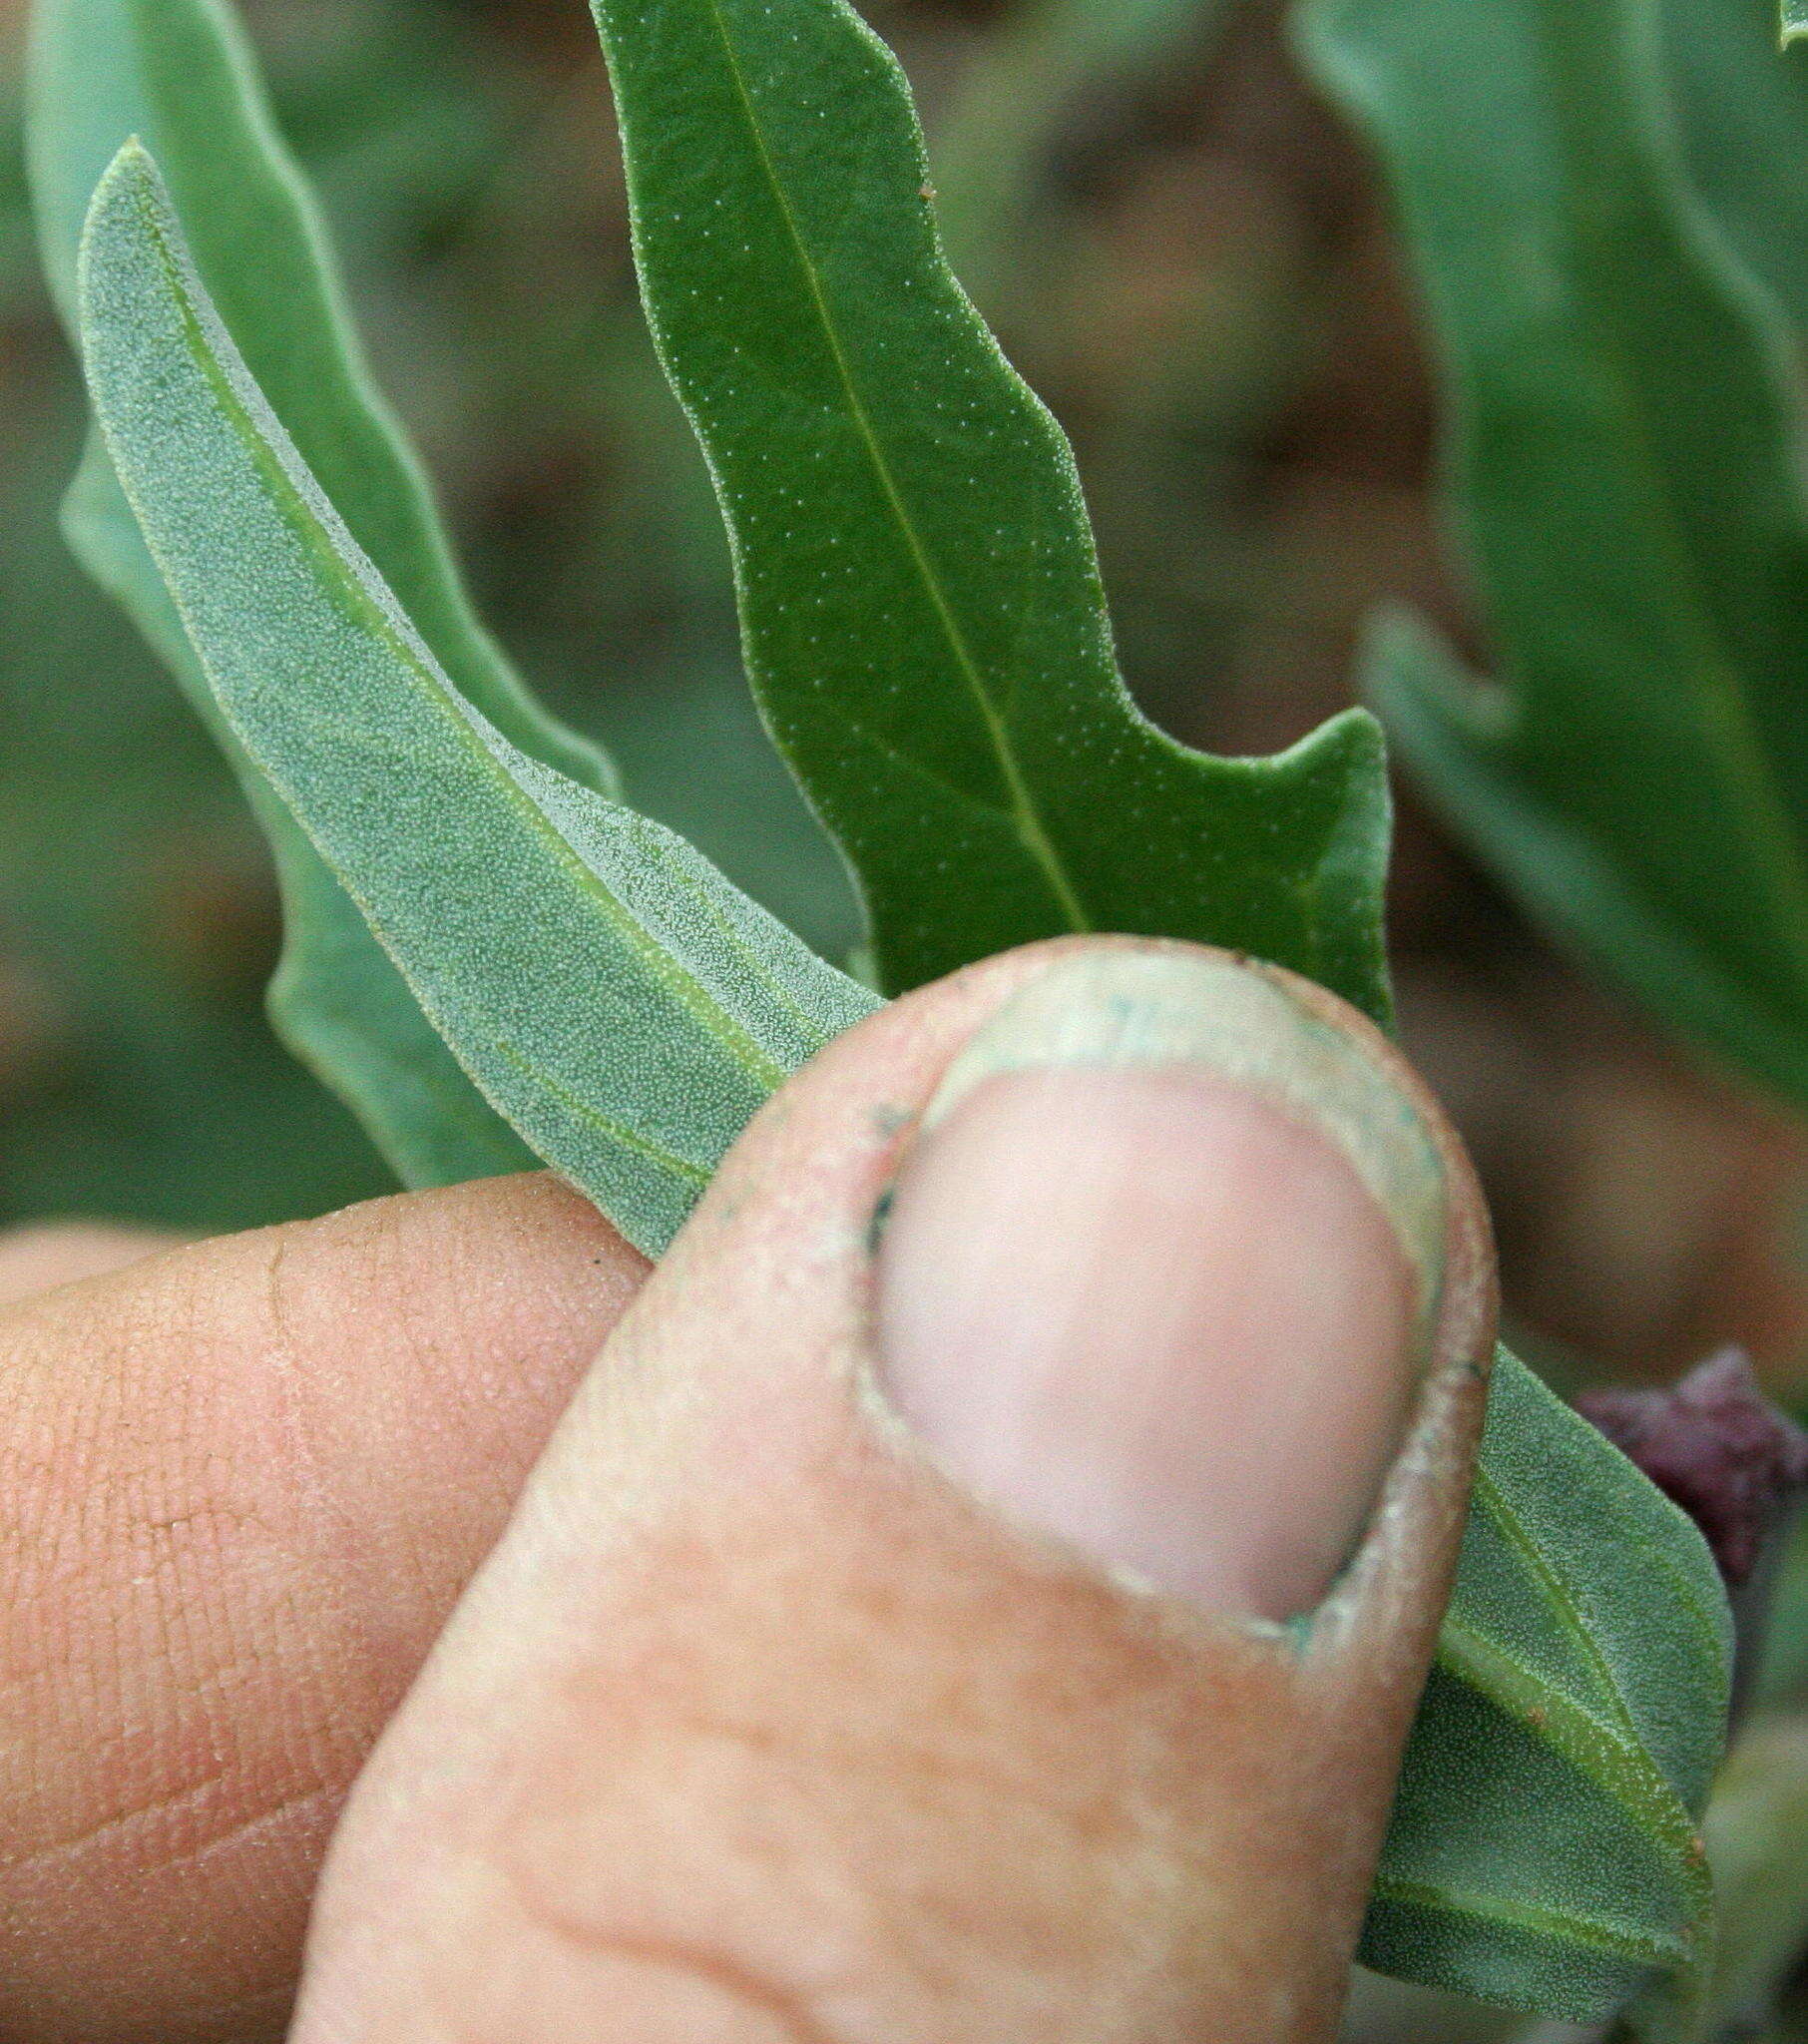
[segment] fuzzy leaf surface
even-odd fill
[[[596,786],[610,785],[601,757],[537,712],[465,599],[422,477],[390,413],[372,388],[338,294],[322,230],[298,172],[274,131],[249,51],[223,0],[39,0],[32,33],[29,142],[41,247],[54,297],[74,336],[77,249],[91,194],[121,144],[136,134],[155,150],[196,236],[196,260],[228,328],[305,458],[458,687],[514,744]],[[98,442],[91,444],[65,506],[65,531],[82,564],[140,626],[231,758],[274,852],[284,903],[284,952],[269,998],[277,1033],[353,1108],[404,1183],[434,1184],[531,1167],[534,1156],[469,1083],[352,905],[221,721],[185,633]]]
[[[94,581],[126,611],[168,667],[233,766],[246,799],[272,851],[283,910],[283,949],[266,998],[272,1024],[285,1045],[351,1108],[392,1170],[410,1187],[447,1184],[534,1168],[536,1155],[478,1092],[431,1024],[354,903],[236,739],[218,706],[124,493],[97,427],[64,502],[64,529],[74,552]]]
[[[1633,2003],[1644,2036],[1685,2038],[1713,1956],[1712,1887],[1697,1825],[1722,1745],[1732,1650],[1726,1601],[1710,1552],[1692,1524],[1595,1430],[1504,1350],[1497,1360],[1485,1440],[1453,1599],[1407,1757],[1359,1955],[1376,1969],[1531,2012],[1594,2023]]]
[[[1373,696],[1432,796],[1525,900],[1665,1021],[1801,1105],[1808,1100],[1808,527],[1796,463],[1789,327],[1688,189],[1666,106],[1659,0],[1478,0],[1454,12],[1435,0],[1311,0],[1301,38],[1317,74],[1368,132],[1390,173],[1443,361],[1448,402],[1447,459],[1461,533],[1505,679],[1499,690],[1469,686],[1421,632],[1384,627],[1369,648]]]
[[[465,700],[327,500],[253,382],[187,255],[167,194],[147,153],[129,144],[97,190],[82,248],[81,323],[90,387],[115,465],[224,717],[382,940],[426,1014],[498,1113],[650,1255],[663,1249],[746,1120],[791,1069],[876,1004],[872,995],[823,963],[676,835],[524,754]]]
[[[733,544],[747,668],[771,732],[861,879],[881,984],[896,992],[1023,941],[1082,929],[1157,933],[1238,947],[1302,970],[1379,1016],[1388,1004],[1379,924],[1388,814],[1376,731],[1350,712],[1273,760],[1218,761],[1176,746],[1139,716],[1120,680],[1090,531],[1069,447],[1053,419],[1008,365],[947,267],[938,243],[921,134],[896,60],[840,0],[601,0],[595,8],[616,89],[644,296],[665,366],[709,458]]]

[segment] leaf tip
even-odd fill
[[[122,189],[133,188],[142,191],[162,191],[163,180],[155,160],[139,135],[133,132],[122,144],[98,183],[89,209],[91,218]]]
[[[78,303],[83,334],[88,332],[93,308],[95,275],[99,262],[98,253],[109,225],[130,207],[141,217],[171,214],[172,209],[162,175],[154,159],[136,133],[122,144],[96,186],[89,203],[77,258]]]

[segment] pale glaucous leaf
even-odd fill
[[[459,688],[513,743],[597,787],[611,785],[602,757],[537,711],[464,597],[422,475],[387,407],[373,388],[342,305],[319,216],[270,118],[252,56],[225,0],[36,0],[30,53],[28,144],[40,244],[54,298],[74,336],[77,249],[92,190],[121,145],[135,134],[156,152],[194,232],[197,262],[229,330],[310,467]],[[284,906],[284,951],[268,997],[273,1024],[287,1045],[350,1105],[405,1184],[436,1184],[531,1167],[535,1156],[460,1070],[353,906],[219,718],[186,636],[97,439],[91,443],[65,505],[65,531],[78,558],[165,660],[232,762],[274,853]]]
[[[97,191],[83,245],[81,322],[90,388],[114,463],[222,714],[383,942],[425,1013],[497,1112],[650,1255],[662,1251],[756,1106],[806,1057],[876,1004],[873,996],[816,957],[674,833],[525,755],[464,700],[322,493],[253,382],[189,259],[165,189],[144,149],[128,144]]]

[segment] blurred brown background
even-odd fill
[[[1381,203],[1359,153],[1296,78],[1272,0],[1125,0],[1107,33],[1077,1],[891,0],[870,10],[917,83],[956,262],[1017,361],[1069,427],[1089,486],[1129,676],[1148,711],[1183,739],[1222,751],[1273,750],[1348,702],[1354,628],[1380,597],[1420,602],[1484,654],[1440,536],[1433,489],[1435,399]],[[582,0],[254,0],[247,13],[286,129],[320,187],[381,380],[422,444],[484,610],[546,697],[617,751],[634,799],[686,831],[819,946],[844,953],[858,929],[842,875],[764,746],[738,674],[726,558],[701,465],[654,363],[636,308],[606,84]],[[20,152],[21,13],[0,0],[0,1222],[79,1211],[222,1229],[336,1204],[385,1183],[359,1136],[268,1039],[257,1002],[277,937],[264,856],[224,772],[168,683],[63,556],[54,507],[80,443],[80,394],[36,277]],[[1494,1202],[1516,1334],[1555,1375],[1665,1375],[1724,1338],[1747,1341],[1784,1394],[1808,1398],[1803,1130],[1697,1070],[1545,946],[1402,788],[1392,927],[1406,1039],[1465,1128]]]

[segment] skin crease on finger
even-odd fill
[[[179,1250],[0,1310],[0,2039],[7,2044],[257,2044],[280,2037],[291,2002],[308,1897],[343,1794],[471,1571],[494,1539],[562,1404],[647,1271],[645,1263],[576,1195],[538,1175],[371,1203],[325,1220]],[[115,1263],[146,1245],[84,1234],[25,1245],[40,1277]]]
[[[1424,1387],[1361,1550],[1304,1636],[1150,1594],[982,1508],[903,1436],[872,1388],[873,1219],[940,1078],[983,1020],[1075,947],[1070,941],[995,959],[883,1011],[832,1046],[755,1124],[576,1394],[499,1545],[477,1577],[358,1786],[323,1876],[292,2044],[1317,2044],[1332,2028],[1399,1758],[1454,1565],[1494,1326],[1492,1259],[1474,1181],[1435,1109],[1367,1025],[1295,981],[1293,999],[1364,1040],[1433,1133],[1447,1181],[1441,1286]]]

